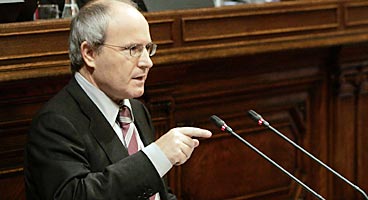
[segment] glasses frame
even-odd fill
[[[150,57],[151,57],[154,55],[155,55],[157,48],[157,44],[150,42],[145,45],[136,43],[128,46],[123,46],[115,45],[104,43],[100,44],[100,45],[108,47],[112,47],[119,48],[119,52],[120,51],[130,50],[129,51],[130,56],[135,57],[139,57],[142,55],[144,48],[146,49]],[[114,50],[116,50],[115,48]]]

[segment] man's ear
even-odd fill
[[[96,52],[93,49],[87,42],[88,41],[83,41],[81,45],[81,54],[84,61],[88,67],[95,68],[96,64],[95,63]]]

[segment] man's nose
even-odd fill
[[[148,52],[147,49],[144,48],[144,49],[141,56],[139,57],[139,61],[138,63],[139,67],[150,68],[153,66],[153,61],[152,63],[151,57],[150,57]]]

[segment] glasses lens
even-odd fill
[[[139,44],[135,44],[129,47],[130,53],[130,55],[134,57],[138,57],[142,54],[143,50],[143,45]]]
[[[157,45],[153,43],[148,43],[146,46],[146,48],[149,54],[149,56],[151,56],[155,55],[157,47]]]
[[[145,46],[141,44],[135,44],[131,46],[128,48],[130,51],[130,55],[134,57],[140,57],[142,54],[145,47],[148,53],[150,57],[151,56],[155,55],[157,47],[157,45],[153,43],[149,43]]]

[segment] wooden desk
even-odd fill
[[[368,147],[368,130],[366,123],[368,119],[367,73],[368,69],[368,2],[355,0],[322,0],[318,1],[300,1],[180,11],[172,11],[145,14],[150,23],[152,38],[160,47],[153,60],[155,64],[148,79],[145,95],[141,98],[151,111],[158,137],[171,127],[192,125],[210,129],[216,134],[211,139],[203,140],[188,162],[182,166],[173,168],[168,175],[170,185],[180,199],[296,199],[301,198],[314,199],[311,195],[252,151],[229,135],[221,133],[208,119],[213,113],[220,116],[238,133],[328,199],[359,199],[360,195],[270,131],[258,126],[246,116],[246,110],[253,109],[260,113],[276,128],[321,159],[366,191],[368,190]],[[65,85],[70,76],[67,49],[69,20],[58,20],[8,24],[0,25],[0,184],[0,199],[24,199],[23,172],[23,147],[31,118],[41,105]]]

